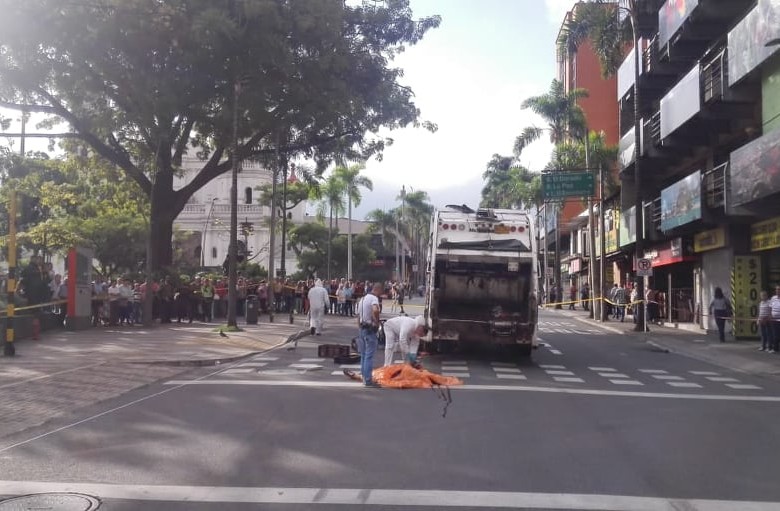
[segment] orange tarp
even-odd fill
[[[430,388],[434,386],[445,386],[462,385],[463,381],[455,377],[449,377],[438,374],[422,369],[417,369],[408,364],[396,364],[379,368],[373,370],[372,375],[373,381],[378,383],[383,387],[404,389],[415,388]]]

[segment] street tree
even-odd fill
[[[318,219],[323,220],[327,214],[329,221],[328,225],[327,256],[327,264],[326,275],[329,280],[331,277],[331,241],[334,235],[334,216],[336,221],[336,232],[338,229],[338,216],[344,213],[345,209],[344,200],[345,186],[342,180],[336,175],[332,173],[326,178],[324,183],[320,186],[318,191],[320,199],[317,205],[317,215]]]
[[[172,223],[192,195],[206,183],[231,169],[235,160],[269,158],[278,152],[312,158],[324,166],[336,154],[354,159],[380,154],[388,141],[378,130],[413,125],[434,126],[420,121],[412,90],[398,82],[403,71],[392,66],[393,58],[441,22],[437,16],[414,20],[408,0],[354,3],[341,0],[102,0],[96,3],[71,0],[0,0],[0,106],[49,116],[48,127],[63,126],[61,134],[49,130],[44,136],[81,139],[94,153],[122,169],[125,178],[136,183],[150,201],[148,265],[153,270],[171,263]],[[202,166],[184,187],[174,185],[185,155],[192,152],[201,158]],[[238,113],[238,127],[234,135],[232,112]]]

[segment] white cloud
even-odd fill
[[[565,14],[572,9],[576,2],[575,0],[545,0],[545,4],[547,8],[549,17],[553,23],[558,24],[562,23]]]

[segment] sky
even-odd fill
[[[443,18],[440,27],[428,32],[421,42],[411,47],[395,61],[395,65],[404,69],[403,84],[412,87],[423,120],[430,120],[438,125],[438,132],[430,133],[421,128],[407,128],[386,133],[395,141],[385,152],[382,161],[370,160],[364,174],[374,182],[374,192],[363,192],[364,198],[353,217],[360,218],[373,208],[389,209],[398,205],[396,198],[402,186],[428,192],[434,205],[439,207],[453,203],[477,206],[483,184],[481,176],[493,153],[511,155],[515,137],[528,125],[544,126],[542,120],[520,106],[525,98],[545,93],[555,75],[555,39],[566,11],[574,4],[574,0],[410,0],[415,17],[438,14]],[[549,159],[552,146],[546,138],[531,145],[521,156],[521,163],[532,170],[542,169]]]
[[[543,120],[519,106],[525,98],[545,93],[555,75],[555,38],[566,11],[574,5],[575,0],[410,0],[415,18],[439,14],[442,18],[441,26],[427,33],[423,40],[399,56],[392,65],[404,69],[403,84],[412,87],[422,119],[438,124],[438,131],[431,133],[422,128],[407,128],[381,133],[394,139],[394,144],[386,149],[382,160],[369,160],[364,173],[374,184],[374,191],[363,191],[363,200],[353,213],[353,218],[361,219],[372,209],[390,209],[400,204],[396,199],[403,185],[408,190],[425,190],[437,208],[451,203],[477,205],[483,185],[481,176],[492,154],[511,155],[515,137],[528,125],[544,126]],[[530,145],[521,156],[521,164],[532,170],[542,169],[548,161],[552,147],[547,138]],[[46,141],[28,142],[30,149],[45,150]],[[19,131],[17,124],[10,131]]]

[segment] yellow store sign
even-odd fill
[[[694,252],[698,253],[725,247],[726,245],[726,232],[724,228],[718,228],[697,233],[694,237]]]
[[[780,248],[780,216],[775,218],[757,223],[751,226],[751,251],[759,251]]]

